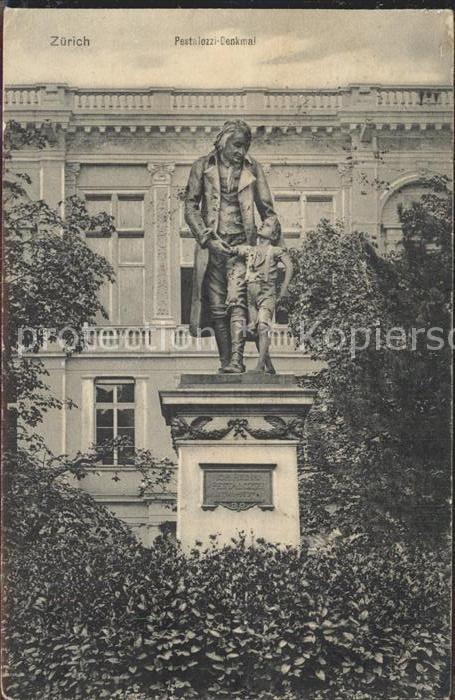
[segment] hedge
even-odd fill
[[[142,548],[122,524],[83,492],[50,480],[45,487],[37,469],[35,481],[26,472],[13,475],[10,493],[23,496],[25,506],[13,513],[6,530],[10,547],[6,577],[6,641],[9,665],[8,695],[16,700],[126,698],[138,700],[157,698],[335,698],[439,698],[447,694],[448,627],[448,583],[446,570],[436,552],[396,545],[378,547],[359,535],[320,551],[284,549],[259,541],[251,548],[242,537],[226,546],[203,551],[198,547],[186,556],[170,538],[160,538],[151,549]],[[33,501],[30,516],[25,509]]]

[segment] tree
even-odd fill
[[[63,402],[51,394],[44,380],[48,372],[38,355],[44,344],[58,341],[67,354],[84,349],[84,326],[95,324],[98,313],[107,318],[107,313],[100,300],[99,291],[104,284],[115,281],[112,267],[105,258],[91,250],[85,240],[85,232],[96,231],[101,235],[109,235],[114,231],[113,217],[104,212],[90,217],[82,200],[75,196],[68,197],[63,204],[64,214],[52,208],[43,200],[32,201],[26,192],[31,178],[25,173],[14,173],[8,166],[12,152],[25,146],[45,149],[54,145],[54,133],[50,124],[23,127],[11,120],[5,128],[4,199],[4,273],[7,307],[6,348],[3,377],[5,403],[14,403],[20,440],[29,443],[36,460],[38,449],[47,453],[43,461],[50,460],[49,465],[60,459],[60,472],[66,457],[67,470],[80,477],[82,464],[94,466],[101,458],[101,448],[96,448],[87,455],[78,455],[72,460],[66,456],[54,458],[33,429],[43,420],[43,414],[51,408],[73,407],[71,400]],[[145,488],[155,482],[162,485],[169,479],[169,460],[157,461],[147,450],[136,450],[132,458],[136,467],[142,472]],[[126,443],[125,438],[115,441],[116,446]],[[106,451],[112,451],[112,444],[104,446]]]
[[[19,426],[37,426],[47,409],[62,407],[62,402],[48,392],[44,379],[47,372],[41,360],[30,355],[38,352],[46,341],[51,342],[59,338],[75,343],[76,349],[82,349],[81,336],[84,323],[92,323],[99,312],[106,317],[106,312],[99,301],[98,292],[104,283],[114,281],[113,270],[106,259],[92,251],[84,240],[84,232],[96,229],[108,235],[113,229],[113,219],[105,213],[90,217],[82,201],[76,197],[71,197],[65,201],[65,216],[53,209],[43,200],[33,201],[28,197],[26,189],[31,179],[24,173],[13,174],[8,166],[12,151],[28,146],[44,149],[51,145],[52,133],[48,124],[38,128],[30,126],[25,128],[14,122],[9,122],[5,132],[6,159],[4,169],[4,236],[5,294],[7,305],[7,324],[5,330],[7,351],[4,366],[4,385],[6,389],[6,400],[15,404]]]
[[[443,178],[427,180],[428,193],[408,209],[399,210],[404,234],[402,249],[382,259],[362,232],[347,233],[323,220],[315,231],[311,232],[296,257],[298,269],[291,292],[290,324],[296,336],[301,336],[304,320],[307,348],[315,358],[325,360],[327,366],[315,379],[319,394],[308,419],[305,450],[308,466],[316,472],[305,480],[303,504],[303,527],[308,533],[339,528],[341,532],[369,531],[376,537],[421,537],[441,539],[446,535],[449,521],[450,447],[450,331],[452,254],[451,249],[451,199],[447,181]]]
[[[104,284],[115,281],[113,269],[107,260],[90,249],[85,240],[85,232],[96,231],[101,235],[109,235],[114,231],[113,217],[104,212],[90,217],[82,200],[75,196],[69,197],[62,203],[65,214],[53,209],[43,200],[33,201],[28,197],[27,186],[32,183],[28,174],[12,172],[8,166],[12,152],[25,146],[45,149],[52,146],[55,139],[50,122],[38,127],[31,126],[23,127],[12,120],[6,125],[5,136],[6,156],[4,166],[4,275],[7,306],[6,349],[3,370],[5,403],[14,403],[21,442],[29,442],[35,460],[47,462],[48,466],[60,460],[60,473],[68,470],[80,478],[82,464],[94,466],[101,458],[101,448],[96,448],[87,455],[78,455],[72,460],[64,456],[54,458],[34,430],[48,409],[74,405],[70,400],[63,402],[51,394],[44,380],[48,373],[38,354],[46,342],[60,341],[62,349],[69,353],[82,350],[84,346],[84,326],[94,324],[98,314],[108,317],[99,297],[99,291]],[[144,481],[144,489],[153,483],[164,484],[169,478],[169,460],[158,461],[146,450],[136,450],[132,458]],[[44,458],[37,458],[37,449],[45,452]],[[125,443],[123,439],[115,441],[117,445]],[[112,445],[106,445],[105,450],[112,451]]]

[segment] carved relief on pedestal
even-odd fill
[[[171,178],[175,167],[175,163],[155,163],[149,162],[147,167],[152,177],[151,199],[153,216],[153,254],[154,264],[153,287],[153,317],[158,318],[171,318],[171,273],[170,266],[171,236]]]
[[[171,418],[170,425],[174,447],[177,439],[194,440],[220,440],[228,435],[233,438],[244,439],[252,438],[261,440],[266,439],[302,439],[304,421],[302,417],[297,416],[286,419],[276,416],[263,416],[263,420],[267,425],[263,427],[244,417],[229,418],[226,423],[216,428],[205,427],[214,420],[209,416],[199,416],[188,422],[185,418],[179,417]]]
[[[65,198],[76,195],[77,191],[77,179],[81,169],[80,163],[65,163],[65,182],[64,186]]]

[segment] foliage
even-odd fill
[[[378,319],[383,328],[417,319],[447,325],[447,211],[443,192],[402,214],[405,231],[404,252],[394,259],[381,260],[361,234],[346,235],[324,222],[298,255],[291,318],[295,331],[301,318],[321,320],[314,350],[329,366],[317,379],[320,394],[310,417],[305,452],[316,473],[302,472],[302,505],[305,533],[316,535],[323,525],[328,534],[321,549],[303,547],[301,553],[261,543],[248,547],[244,536],[227,547],[183,553],[168,537],[157,541],[149,551],[141,547],[125,525],[73,484],[99,463],[100,451],[53,458],[35,435],[9,459],[5,473],[6,513],[4,532],[8,563],[5,572],[6,643],[9,667],[6,683],[9,696],[16,699],[108,698],[137,700],[184,697],[306,698],[310,700],[439,697],[447,691],[448,629],[447,571],[440,550],[386,542],[393,528],[404,539],[421,498],[444,498],[447,424],[446,356],[419,346],[418,353],[383,351],[379,353],[326,350],[322,333],[338,319],[347,333],[352,325],[372,327]],[[18,346],[20,326],[55,328],[54,336],[70,325],[78,332],[102,310],[96,299],[99,287],[113,276],[107,262],[90,252],[83,239],[84,230],[111,230],[109,217],[89,217],[81,202],[73,198],[66,206],[65,218],[42,202],[27,201],[27,177],[8,178],[7,245],[11,314],[9,331],[13,346]],[[62,405],[47,393],[39,361],[17,354],[8,358],[11,384],[21,419],[33,428],[48,408]],[[141,491],[166,483],[172,464],[137,450],[132,462],[142,475]],[[12,128],[10,135],[14,148],[34,142],[45,149],[50,134]],[[366,521],[378,537],[376,546],[361,531]],[[39,334],[31,339],[27,349],[38,350],[46,338]]]
[[[8,341],[4,370],[8,401],[17,403],[17,413],[22,425],[34,426],[41,421],[44,411],[62,406],[62,402],[49,394],[44,378],[47,373],[39,357],[24,357],[23,352],[38,352],[46,342],[52,342],[59,338],[63,348],[81,349],[81,334],[85,323],[92,323],[98,313],[107,316],[97,295],[103,284],[114,279],[112,267],[103,257],[92,251],[85,241],[85,232],[97,230],[100,235],[109,235],[113,229],[112,217],[104,213],[90,217],[82,201],[75,197],[68,198],[64,204],[65,214],[51,207],[43,200],[33,201],[28,197],[27,188],[31,181],[27,174],[11,172],[9,164],[11,152],[27,145],[42,148],[48,147],[52,134],[47,125],[38,128],[30,126],[25,128],[14,122],[9,122],[5,134],[6,157],[4,171],[4,245],[5,283],[7,303],[6,330]]]
[[[442,178],[427,180],[428,193],[406,210],[400,212],[404,236],[402,249],[382,259],[361,232],[347,233],[323,220],[315,231],[311,232],[296,257],[298,270],[291,291],[290,323],[296,336],[301,334],[301,322],[305,321],[306,348],[315,358],[326,361],[326,368],[313,380],[319,393],[308,419],[305,446],[307,473],[302,473],[303,530],[310,535],[339,528],[344,534],[368,530],[379,537],[440,539],[447,535],[449,519],[450,447],[450,346],[448,341],[451,327],[451,200],[447,182]]]
[[[17,202],[5,210],[7,280],[9,292],[10,332],[13,344],[18,343],[18,330],[22,327],[42,328],[60,330],[69,327],[81,333],[84,322],[94,322],[97,312],[106,313],[96,295],[104,282],[113,279],[112,267],[103,257],[93,252],[84,241],[84,233],[98,229],[103,236],[112,232],[111,216],[101,213],[95,217],[89,216],[83,203],[76,197],[71,197],[66,200],[67,215],[63,218],[42,200]],[[32,347],[43,345],[39,336],[36,340],[26,344]],[[49,337],[50,341],[57,336],[54,331]]]
[[[7,542],[14,545],[6,573],[7,644],[9,660],[8,695],[14,699],[121,698],[137,699],[186,697],[305,698],[431,698],[443,695],[447,674],[448,637],[447,622],[447,577],[437,554],[402,546],[370,547],[365,538],[352,538],[319,551],[283,549],[259,541],[250,547],[245,536],[222,548],[196,549],[185,555],[170,539],[160,538],[151,549],[143,549],[130,534],[127,528],[84,493],[65,484],[47,469],[39,469],[24,453],[14,471],[16,507],[10,509],[6,530]]]

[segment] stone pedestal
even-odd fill
[[[302,433],[305,417],[313,401],[314,390],[298,387],[292,375],[273,376],[251,373],[239,375],[182,375],[180,386],[174,390],[160,392],[162,411],[171,432],[178,455],[177,536],[185,548],[191,548],[197,541],[207,544],[212,541],[211,536],[215,535],[220,546],[243,531],[249,541],[261,538],[279,544],[298,546],[300,541],[297,469],[297,445]]]

